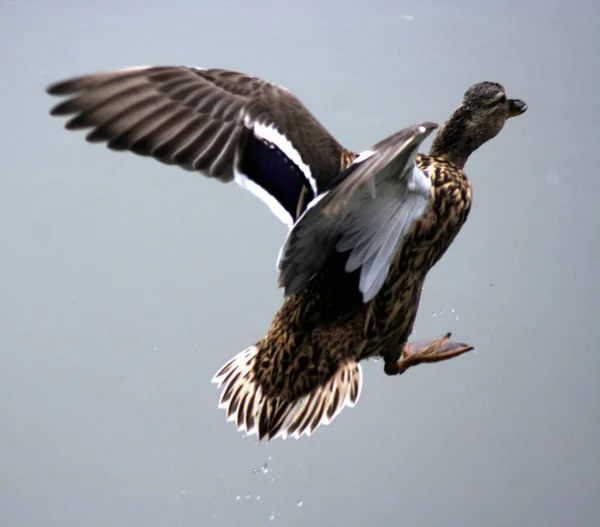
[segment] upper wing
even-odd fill
[[[67,129],[93,128],[86,138],[91,142],[104,142],[113,150],[128,150],[140,155],[151,156],[166,164],[172,164],[226,182],[233,179],[265,201],[277,216],[290,226],[296,220],[299,197],[307,192],[311,200],[339,174],[343,148],[292,93],[278,86],[244,74],[220,69],[205,69],[177,66],[131,68],[70,79],[50,86],[47,91],[53,95],[68,95],[68,99],[53,108],[52,115],[73,115],[66,125]]]
[[[286,294],[297,292],[319,271],[333,250],[349,253],[345,270],[351,272],[361,268],[359,287],[365,302],[371,300],[377,293],[385,281],[391,262],[411,226],[427,210],[431,196],[431,180],[414,165],[419,144],[438,126],[433,123],[423,123],[403,130],[391,136],[360,155],[348,169],[345,178],[330,190],[313,200],[290,232],[281,252],[279,261],[280,283]]]

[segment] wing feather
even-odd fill
[[[236,173],[252,180],[266,192],[254,192],[270,205],[274,198],[285,212],[279,216],[291,226],[298,216],[298,203],[304,187],[308,188],[311,200],[332,182],[339,172],[343,148],[296,97],[285,89],[263,80],[233,71],[179,66],[155,66],[124,69],[69,79],[48,87],[49,94],[68,97],[52,109],[51,115],[70,117],[65,127],[72,130],[91,129],[87,136],[87,141],[104,143],[113,150],[127,150],[139,155],[152,157],[161,162],[204,174],[223,182],[244,180]],[[286,158],[286,163],[278,163],[274,158]]]
[[[297,292],[319,271],[333,251],[347,252],[346,271],[351,272],[360,269],[359,287],[365,302],[371,300],[377,293],[385,281],[392,261],[410,228],[427,210],[431,196],[431,181],[415,166],[415,158],[419,144],[438,126],[432,123],[425,123],[401,131],[376,145],[366,154],[358,157],[348,171],[348,175],[336,186],[312,202],[291,230],[281,251],[278,266],[280,270],[280,283],[287,295]]]

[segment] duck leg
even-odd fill
[[[403,373],[409,368],[421,363],[429,363],[441,361],[453,358],[472,350],[474,348],[467,344],[450,341],[451,332],[442,337],[435,339],[427,339],[419,341],[407,343],[403,346],[402,352],[400,360],[392,362],[385,363],[384,370],[387,375],[398,375]]]

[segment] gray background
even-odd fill
[[[0,230],[0,526],[95,526],[282,525],[533,526],[597,526],[600,522],[599,386],[600,368],[598,338],[600,230],[598,155],[600,48],[598,2],[483,2],[479,0],[343,1],[177,1],[2,1],[0,8],[1,83]],[[226,67],[258,75],[291,88],[346,146],[360,150],[412,122],[445,119],[474,81],[497,80],[530,105],[524,117],[510,121],[498,138],[477,152],[466,168],[474,183],[474,208],[465,229],[427,280],[416,327],[418,338],[447,332],[476,345],[479,352],[441,365],[419,367],[398,379],[385,377],[380,363],[367,363],[361,403],[310,439],[261,445],[241,437],[216,408],[217,389],[208,381],[221,363],[263,335],[281,300],[273,264],[286,230],[261,203],[242,191],[149,160],[84,144],[83,135],[63,132],[61,122],[46,115],[53,101],[42,91],[48,83],[72,75],[139,64],[185,64]]]

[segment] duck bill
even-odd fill
[[[517,99],[510,99],[508,102],[507,118],[509,118],[521,115],[527,110],[527,105],[524,101]]]

